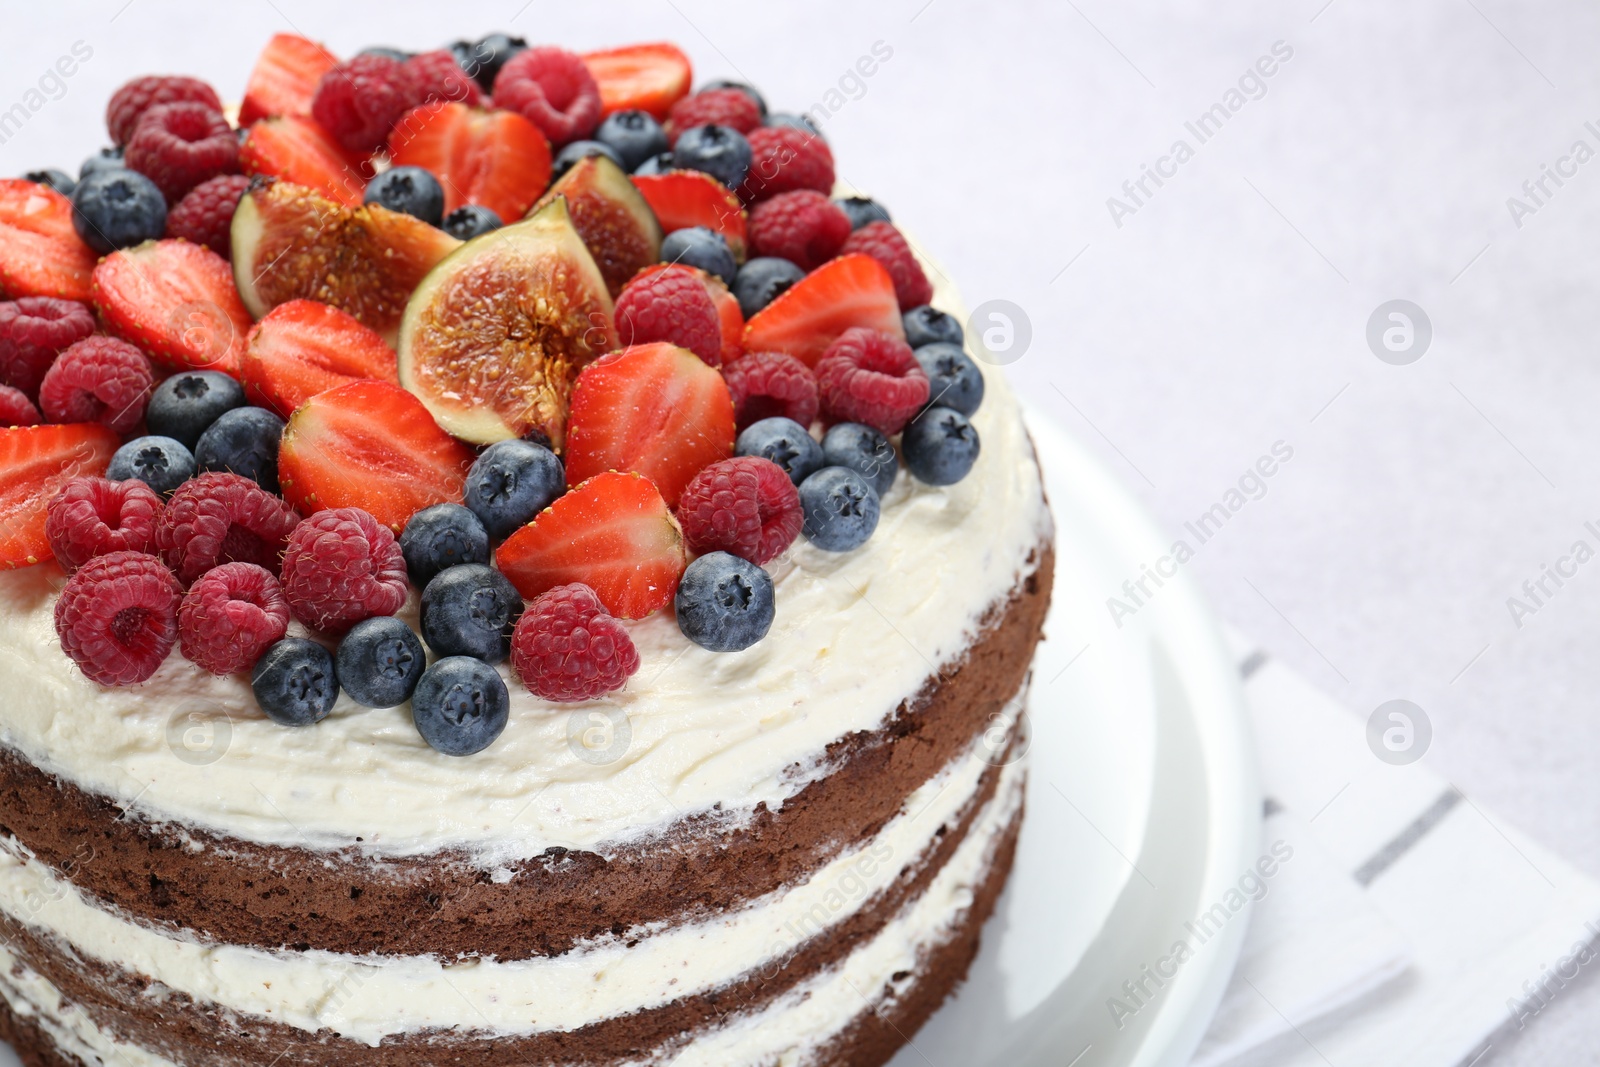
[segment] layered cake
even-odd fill
[[[264,51],[236,112],[210,86],[179,75],[136,79],[107,108],[112,142],[74,178],[48,170],[0,186],[0,564],[0,905],[0,1033],[29,1065],[506,1064],[884,1064],[961,982],[1009,871],[1023,813],[1025,734],[1017,728],[1051,587],[1054,533],[1033,451],[1004,376],[965,352],[954,298],[873,199],[839,196],[825,135],[805,116],[774,113],[750,86],[717,81],[692,92],[688,59],[664,43],[578,54],[498,35],[416,55],[375,48],[341,62],[311,41],[280,35]]]

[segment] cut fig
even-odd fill
[[[607,156],[591,154],[572,166],[537,202],[534,211],[565,196],[572,223],[598,265],[613,300],[624,286],[641,268],[659,262],[662,231],[653,211],[622,169]]]
[[[618,345],[612,301],[600,270],[571,222],[565,198],[558,197],[522,221],[470,242],[442,261],[420,284],[406,308],[398,339],[400,384],[418,396],[441,426],[458,438],[480,445],[535,434],[559,450],[564,442],[571,390],[579,370]]]

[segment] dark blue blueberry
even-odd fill
[[[566,490],[566,476],[562,463],[549,448],[526,440],[507,440],[491,445],[474,462],[467,475],[464,498],[466,506],[480,519],[491,538],[501,540],[531,520]]]
[[[496,78],[500,70],[508,60],[528,47],[525,39],[498,32],[487,35],[476,42],[458,41],[451,45],[450,49],[465,72],[476,80],[485,92],[491,92]]]
[[[681,263],[698,268],[719,277],[731,287],[737,278],[738,264],[724,237],[707,227],[696,226],[673,231],[664,238],[661,248],[661,260],[668,263]]]
[[[501,662],[509,654],[511,634],[524,606],[519,592],[501,572],[483,564],[464,564],[441,572],[427,584],[421,599],[421,632],[429,647],[439,656],[467,656],[490,663]]]
[[[77,183],[76,179],[56,168],[47,168],[42,170],[32,171],[23,176],[26,180],[46,185],[65,196],[70,198],[75,190]]]
[[[625,169],[633,171],[648,159],[668,151],[668,140],[660,123],[647,112],[640,110],[626,110],[613,113],[605,118],[594,135],[594,139],[611,147],[620,159]]]
[[[622,166],[622,159],[614,148],[597,140],[580,140],[571,142],[557,153],[552,165],[552,178],[557,180],[567,173],[575,164],[585,158],[598,155],[603,156]]]
[[[468,756],[488,748],[503,732],[509,720],[509,693],[499,673],[485,662],[467,657],[453,656],[441,659],[425,670],[412,695],[413,718],[419,733],[432,748],[446,755]]]
[[[433,226],[439,226],[443,217],[445,197],[441,184],[435,176],[421,167],[409,166],[397,166],[377,175],[367,184],[363,200],[367,204],[378,204],[390,210],[410,215]]]
[[[960,346],[964,344],[964,331],[960,322],[954,317],[929,305],[923,305],[904,312],[902,319],[907,342],[913,349],[937,342],[946,342]]]
[[[97,171],[80,180],[73,197],[73,221],[75,232],[94,250],[102,255],[163,236],[167,212],[163,195],[150,179],[134,171],[118,168]]]
[[[727,79],[717,79],[703,84],[698,91],[703,92],[721,89],[736,89],[746,94],[757,104],[761,114],[764,118],[768,112],[768,106],[764,97],[758,90],[746,83]]]
[[[984,397],[985,383],[982,373],[974,361],[965,353],[960,345],[947,342],[936,342],[915,348],[915,355],[930,381],[929,407],[940,406],[953,409],[969,417],[977,411]]]
[[[674,169],[672,153],[668,151],[650,157],[640,164],[633,172],[636,176],[647,176],[663,174]]]
[[[241,385],[230,376],[217,371],[185,371],[167,378],[154,391],[147,407],[146,420],[149,433],[173,438],[192,450],[197,444],[201,435],[225,412],[246,405],[246,399]]]
[[[901,446],[907,468],[914,477],[927,484],[941,486],[957,483],[967,476],[981,451],[978,432],[961,412],[949,408],[936,406],[928,408],[907,425],[903,432]]]
[[[849,468],[860,474],[881,498],[893,484],[899,468],[899,462],[894,447],[882,433],[873,427],[857,423],[841,423],[833,426],[825,433],[822,442],[824,466]]]
[[[878,495],[862,476],[848,467],[825,467],[801,483],[799,492],[803,516],[803,531],[813,544],[827,551],[844,552],[858,547],[870,538],[879,521],[880,505]]]
[[[441,572],[462,564],[488,564],[491,555],[489,537],[478,517],[461,504],[442,503],[420,510],[410,519],[398,539],[411,581],[419,588],[424,588]]]
[[[822,132],[809,115],[802,113],[773,113],[765,117],[764,124],[769,127],[784,127],[797,129],[816,137],[823,137]]]
[[[81,182],[91,174],[109,170],[119,170],[124,168],[124,149],[120,146],[106,146],[84,160],[80,167],[78,181]]]
[[[391,59],[402,64],[411,58],[411,54],[403,50],[389,46],[369,46],[360,50],[356,55],[377,56]]]
[[[257,703],[271,720],[285,726],[308,726],[323,720],[336,704],[340,688],[333,656],[320,644],[303,638],[287,637],[273,644],[265,651],[252,670],[252,687]]]
[[[426,654],[420,640],[407,624],[390,615],[365,619],[351,628],[339,644],[336,657],[336,671],[341,687],[356,702],[367,707],[382,708],[395,707],[409,699],[426,665]]]
[[[843,210],[851,222],[852,230],[859,229],[871,222],[878,221],[891,222],[890,215],[886,208],[870,198],[864,197],[846,197],[834,201]]]
[[[752,149],[743,134],[732,128],[714,124],[708,124],[687,129],[680,134],[673,148],[673,159],[675,167],[708,173],[730,188],[736,188],[743,183],[752,160]]]
[[[195,476],[197,469],[195,458],[182,443],[170,437],[153,435],[134,439],[123,445],[115,452],[108,468],[106,478],[115,481],[134,479],[142,481],[158,494],[166,497],[181,484]]]
[[[675,608],[678,625],[685,636],[699,646],[715,652],[741,651],[757,643],[767,635],[775,615],[774,589],[771,578],[761,567],[729,553],[718,551],[698,557],[685,570],[676,593]]]
[[[201,436],[195,447],[195,457],[200,471],[228,471],[254,480],[269,492],[279,493],[277,462],[284,421],[268,410],[256,407],[243,407],[230,410],[219,416]]]
[[[490,208],[475,204],[466,204],[454,210],[444,217],[441,228],[447,233],[456,238],[464,241],[495,230],[503,226],[503,220]]]
[[[805,275],[805,271],[788,260],[775,257],[757,257],[749,260],[739,269],[731,288],[740,305],[742,312],[747,319],[758,312]]]
[[[736,453],[741,456],[761,456],[774,462],[786,472],[794,484],[799,485],[823,466],[823,453],[821,445],[809,434],[808,430],[791,419],[776,416],[756,421],[737,436]]]

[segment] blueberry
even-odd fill
[[[413,166],[397,166],[377,175],[367,184],[363,200],[364,204],[377,204],[390,210],[410,215],[433,226],[439,226],[442,220],[445,198],[443,189],[437,178],[425,169]]]
[[[411,58],[411,54],[403,50],[389,46],[369,46],[360,50],[356,55],[377,56],[391,59],[402,64]]]
[[[398,539],[411,581],[419,588],[424,588],[441,572],[462,564],[488,564],[491,555],[488,534],[475,514],[460,504],[442,503],[423,509],[412,516]]]
[[[119,170],[124,168],[124,149],[120,146],[106,146],[93,155],[85,159],[81,165],[78,177],[79,183],[93,173],[109,170]]]
[[[500,662],[509,654],[511,633],[523,608],[523,602],[517,590],[502,573],[486,565],[469,563],[443,570],[427,584],[421,599],[421,632],[429,647],[439,656],[469,656],[490,663]]]
[[[864,197],[847,197],[834,200],[836,204],[843,210],[851,222],[852,230],[858,229],[874,221],[892,222],[890,215],[886,208],[870,198]]]
[[[338,697],[340,688],[333,656],[320,644],[303,638],[287,637],[273,644],[265,651],[252,670],[251,683],[257,703],[270,719],[283,726],[307,726],[322,721],[330,712]]]
[[[273,413],[259,407],[241,407],[224,412],[200,437],[194,450],[199,471],[228,471],[250,478],[272,493],[279,492],[277,465],[279,446],[285,422]]]
[[[73,195],[73,225],[79,236],[95,251],[102,255],[163,236],[167,212],[163,194],[148,177],[133,171],[119,168],[97,171],[81,179]]]
[[[590,156],[603,155],[622,167],[622,160],[617,151],[608,145],[596,140],[578,140],[568,144],[557,153],[552,165],[552,178],[557,180],[567,173],[579,161]]]
[[[407,624],[390,615],[365,619],[350,629],[338,646],[336,658],[336,673],[342,688],[356,702],[367,707],[382,708],[394,707],[408,700],[426,666],[426,655],[420,640]]]
[[[734,283],[738,270],[737,261],[723,237],[707,227],[697,226],[673,231],[664,238],[661,248],[662,262],[681,263],[698,268],[719,277],[730,286]]]
[[[785,470],[794,484],[799,485],[823,466],[823,453],[821,445],[810,435],[807,429],[789,418],[771,417],[753,423],[737,436],[736,453],[741,456],[761,456],[770,460]]]
[[[503,222],[495,211],[484,206],[475,204],[466,204],[449,213],[442,221],[442,229],[453,237],[464,241],[495,230],[503,226]]]
[[[976,363],[964,352],[960,345],[947,342],[935,342],[915,349],[915,356],[929,378],[930,386],[929,407],[940,406],[956,410],[967,416],[973,415],[982,403],[985,386],[984,378]]]
[[[827,551],[844,552],[858,547],[870,538],[879,521],[880,505],[878,495],[859,473],[845,466],[825,467],[805,480],[799,490],[803,516],[803,531],[812,543]]]
[[[748,95],[758,106],[761,115],[765,117],[768,112],[768,106],[764,97],[758,90],[746,83],[725,79],[718,79],[706,83],[700,87],[700,92],[722,89],[736,89]]]
[[[901,445],[906,465],[911,474],[923,483],[939,486],[954,484],[967,476],[980,453],[980,442],[978,432],[961,412],[945,407],[935,406],[927,409],[905,427]]]
[[[674,165],[679,168],[701,171],[709,174],[731,188],[736,188],[743,183],[752,160],[752,150],[744,135],[732,128],[714,124],[707,124],[685,130],[678,138],[673,149]]]
[[[123,445],[114,454],[105,476],[114,482],[135,479],[142,481],[158,494],[166,497],[181,484],[196,475],[196,459],[182,443],[170,437],[153,435],[134,439]]]
[[[663,174],[675,168],[672,153],[668,150],[646,159],[632,173],[637,176],[647,176]]]
[[[857,423],[840,423],[829,428],[822,440],[824,466],[847,468],[859,473],[881,499],[893,484],[900,465],[894,447],[882,433],[873,427]]]
[[[494,668],[475,658],[454,656],[441,659],[425,670],[412,695],[412,707],[414,722],[423,739],[435,750],[449,756],[468,756],[488,748],[503,732],[509,720],[509,694],[502,678]]]
[[[923,305],[904,312],[902,319],[907,342],[913,349],[937,342],[946,342],[959,346],[964,344],[964,333],[961,323],[954,317],[929,305]]]
[[[769,127],[785,127],[800,130],[816,137],[823,137],[822,132],[809,115],[802,113],[773,113],[765,117],[764,124]]]
[[[600,125],[594,139],[611,147],[620,159],[625,169],[633,171],[648,159],[668,151],[669,145],[665,132],[654,117],[642,110],[623,110],[609,115]]]
[[[55,168],[47,168],[42,170],[32,171],[23,176],[25,180],[46,185],[65,196],[71,197],[77,185],[77,181],[65,172]]]
[[[474,462],[467,475],[464,498],[466,506],[480,519],[491,538],[500,541],[531,520],[566,490],[566,477],[562,463],[549,448],[525,440],[506,440],[490,446]]]
[[[491,92],[496,78],[500,70],[508,60],[528,47],[525,39],[498,32],[487,35],[476,42],[459,41],[451,46],[451,50],[466,73],[474,78],[485,92]]]
[[[775,257],[758,257],[749,260],[739,269],[731,288],[746,318],[753,316],[805,275],[805,271],[788,260]]]
[[[187,371],[169,377],[154,389],[146,411],[147,426],[151,434],[169,436],[192,450],[205,430],[225,412],[247,404],[241,385],[230,376],[217,371]]]
[[[774,588],[770,577],[760,566],[725,552],[717,551],[699,557],[689,564],[682,577],[676,594],[675,608],[678,625],[685,636],[696,644],[713,652],[741,651],[757,643],[767,635],[775,615]]]

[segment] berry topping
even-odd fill
[[[511,632],[523,608],[521,596],[507,577],[493,568],[482,564],[470,563],[443,570],[427,584],[421,599],[420,625],[423,638],[437,656],[469,656],[492,664],[504,660],[510,651]]]
[[[418,101],[423,104],[449,102],[457,102],[472,106],[479,106],[485,103],[484,92],[476,82],[463,71],[456,58],[449,50],[442,49],[414,55],[404,61],[403,69],[414,85]]]
[[[896,434],[929,399],[929,379],[909,346],[901,339],[884,332],[852,327],[831,344],[815,367],[823,414],[829,421],[866,423],[887,435]]]
[[[721,359],[722,339],[718,312],[704,285],[692,276],[672,271],[647,269],[626,285],[616,301],[615,322],[622,344],[626,346],[662,342],[689,349],[710,366],[719,366]]]
[[[374,177],[367,185],[363,199],[366,204],[377,204],[390,210],[409,215],[433,226],[440,226],[445,208],[445,192],[437,178],[419,166],[395,166]]]
[[[23,180],[0,179],[0,290],[14,298],[34,296],[53,297],[87,302],[97,255],[78,235],[72,200],[46,186]]]
[[[103,475],[118,444],[115,433],[97,424],[71,424],[0,429],[0,568],[29,566],[51,557],[51,548],[47,532],[48,503],[64,485],[78,477]]]
[[[81,180],[72,198],[72,222],[76,233],[89,248],[102,255],[160,237],[165,231],[167,208],[166,199],[158,186],[149,177],[131,170],[119,168],[94,173]]]
[[[80,477],[67,482],[49,501],[45,530],[53,553],[64,569],[71,571],[95,557],[119,551],[150,553],[154,551],[155,533],[161,510],[160,498],[147,486],[137,481],[118,482],[96,477]]]
[[[672,154],[675,167],[706,173],[730,189],[739,187],[747,178],[752,159],[751,145],[741,132],[731,127],[713,124],[690,127],[677,136]]]
[[[707,226],[694,226],[673,231],[662,240],[661,261],[672,264],[681,264],[697,268],[717,277],[726,285],[732,285],[738,271],[738,264],[724,237]]]
[[[310,188],[336,202],[348,206],[360,205],[364,196],[365,176],[371,173],[363,155],[347,150],[316,122],[306,117],[284,116],[262,120],[249,127],[240,148],[240,165],[246,174],[277,178]]]
[[[68,579],[54,608],[55,628],[64,651],[90,680],[104,686],[125,686],[143,683],[157,671],[177,640],[177,613],[181,590],[171,572],[153,555],[131,551],[118,551],[89,560]]]
[[[256,482],[236,474],[205,472],[180,486],[170,497],[157,530],[156,541],[162,555],[183,583],[188,584],[212,568],[227,562],[252,562],[275,572],[289,537],[300,518],[285,502],[262,489]]]
[[[639,165],[633,172],[633,177],[653,177],[663,175],[673,170],[672,153],[668,151],[659,153],[649,158]],[[725,190],[721,183],[717,182],[708,175],[700,175],[721,190]],[[681,171],[686,174],[697,174],[700,172]]]
[[[423,509],[413,516],[398,539],[411,581],[419,588],[425,588],[432,579],[444,570],[464,564],[487,564],[491,557],[489,535],[476,515],[461,504],[443,503]]]
[[[277,578],[269,570],[253,564],[238,562],[216,567],[199,578],[186,592],[178,609],[178,628],[181,651],[186,658],[211,674],[228,675],[254,666],[266,649],[285,636],[290,619],[290,609]]]
[[[311,628],[336,634],[368,617],[394,614],[405,602],[408,590],[405,560],[393,533],[360,508],[336,508],[311,515],[297,525],[288,539],[282,565],[284,592],[294,616]]]
[[[200,103],[170,103],[151,107],[141,119],[125,151],[125,166],[150,178],[162,192],[169,205],[176,204],[191,190],[206,180],[238,170],[239,144],[237,136],[219,109]]]
[[[38,183],[49,187],[59,193],[70,198],[76,187],[77,180],[58,168],[46,168],[41,170],[29,171],[23,176],[26,181]]]
[[[248,398],[286,418],[317,393],[357,380],[374,379],[399,384],[395,352],[380,335],[341,309],[310,300],[297,299],[281,304],[272,310],[249,331],[240,366],[240,378]]]
[[[624,164],[621,155],[609,145],[596,140],[579,140],[568,143],[557,153],[553,162],[553,176],[557,179],[563,176],[573,167],[585,159],[602,155],[617,164],[620,169]]]
[[[741,198],[748,203],[765,200],[782,193],[798,190],[813,190],[825,195],[831,192],[835,183],[835,168],[831,150],[822,138],[799,129],[768,126],[752,130],[746,135],[753,154],[747,176],[739,191]]]
[[[45,375],[40,387],[40,409],[49,421],[61,423],[97,422],[120,434],[127,434],[143,419],[145,407],[153,388],[153,375],[149,361],[139,349],[128,343],[111,337],[91,336],[72,345],[60,355]]]
[[[107,105],[106,118],[108,132],[114,144],[120,146],[129,144],[145,114],[157,106],[179,103],[199,104],[220,114],[223,106],[215,90],[208,84],[193,77],[173,75],[152,75],[137,78],[125,84],[112,95]]]
[[[493,444],[476,459],[467,475],[464,498],[466,505],[481,522],[490,537],[498,541],[508,536],[554,502],[567,488],[566,474],[561,461],[547,448],[536,443],[513,439]]]
[[[927,484],[939,486],[955,484],[967,476],[978,457],[980,446],[978,431],[961,412],[945,407],[934,406],[929,408],[907,426],[901,442],[907,468],[914,477]]]
[[[669,234],[682,229],[698,226],[710,228],[722,236],[737,259],[744,257],[747,240],[747,216],[735,194],[710,175],[690,170],[672,170],[664,173],[635,175],[633,182],[656,216],[664,233]]]
[[[886,436],[871,426],[848,422],[834,425],[824,434],[822,442],[824,466],[836,466],[848,468],[860,474],[881,498],[892,486],[899,468],[899,461],[894,448]]]
[[[749,93],[736,88],[709,88],[682,99],[671,106],[665,127],[669,142],[673,147],[688,129],[714,124],[728,128],[740,134],[749,134],[762,124],[763,110]]]
[[[502,32],[496,32],[487,35],[475,42],[459,41],[452,45],[451,49],[462,69],[472,76],[486,93],[491,92],[499,72],[508,61],[517,54],[527,49],[527,41],[519,36],[512,36]]]
[[[671,107],[688,93],[692,80],[692,69],[689,58],[675,45],[662,42],[636,45],[584,54],[582,58],[598,86],[604,113],[610,115],[636,109],[658,120],[665,119]]]
[[[96,332],[94,318],[89,308],[78,302],[47,297],[24,297],[14,301],[0,303],[0,379],[31,397],[35,396],[47,370],[63,350]]]
[[[915,356],[930,380],[930,404],[954,409],[969,417],[976,412],[983,400],[985,385],[982,374],[977,365],[963,350],[958,343],[936,342],[914,349]]]
[[[458,103],[426,105],[407,113],[391,136],[391,161],[397,166],[418,166],[436,177],[444,189],[446,213],[468,204],[479,205],[494,212],[500,222],[520,219],[547,186],[552,174],[551,150],[542,131],[526,118],[509,111],[487,111]]]
[[[337,60],[320,44],[294,34],[280,33],[272,37],[258,58],[248,80],[238,119],[242,127],[266,118],[278,116],[308,117],[315,92],[322,76],[337,64]]]
[[[42,420],[40,413],[31,400],[21,391],[10,386],[0,386],[0,427],[32,426],[40,424]]]
[[[818,385],[813,371],[794,357],[778,353],[752,353],[725,367],[723,373],[735,406],[736,427],[741,432],[758,421],[776,416],[787,418],[806,428],[815,420],[819,410]]]
[[[129,441],[116,450],[105,476],[117,482],[138,481],[159,495],[166,498],[198,471],[193,454],[183,444],[169,437],[159,436],[144,436]]]
[[[226,471],[251,479],[271,493],[279,492],[278,453],[285,422],[269,411],[255,407],[240,407],[226,412],[215,420],[201,436],[194,449],[195,462],[200,471]]]
[[[340,688],[333,657],[321,644],[303,638],[287,637],[270,646],[256,662],[251,675],[252,690],[259,706],[270,719],[280,725],[292,727],[310,726],[325,719],[336,703]]]
[[[236,368],[252,319],[240,300],[229,263],[205,247],[178,240],[160,240],[107,255],[95,269],[93,301],[102,321],[111,332],[136,345],[157,362],[182,370],[199,368],[229,371]]]
[[[681,633],[696,644],[713,652],[735,652],[751,647],[767,635],[775,616],[775,593],[771,578],[761,567],[739,556],[720,551],[701,556],[688,566],[675,597],[676,617]]]
[[[852,232],[841,249],[842,254],[859,253],[870,255],[884,266],[893,278],[897,299],[902,310],[927,305],[933,296],[933,289],[905,238],[891,223],[878,221],[869,223]]]
[[[122,146],[107,146],[85,159],[80,166],[78,180],[79,184],[90,175],[104,171],[119,170],[124,169],[124,150]]]
[[[839,198],[835,201],[850,219],[853,229],[858,229],[874,221],[892,222],[889,211],[871,198],[856,196]]]
[[[574,53],[555,47],[537,47],[520,52],[505,63],[494,83],[494,106],[518,113],[540,128],[553,145],[560,146],[588,136],[601,120],[602,104],[598,86],[581,58]]]
[[[367,54],[356,56],[322,75],[311,103],[311,116],[346,149],[352,152],[372,152],[382,147],[398,120],[418,102],[417,89],[402,63],[386,56]]]
[[[902,315],[902,322],[907,342],[915,349],[937,342],[946,342],[959,346],[964,344],[964,333],[961,323],[954,317],[929,305],[911,308]]]
[[[706,467],[685,487],[676,512],[690,550],[696,554],[728,552],[759,566],[776,558],[792,543],[801,530],[802,517],[798,493],[787,472],[766,458],[747,456],[727,459]]]
[[[878,495],[860,474],[846,467],[826,467],[807,478],[800,486],[799,494],[804,514],[803,532],[812,543],[825,551],[840,552],[853,550],[870,538],[879,521],[880,505]]]
[[[187,193],[167,214],[165,237],[181,238],[206,247],[226,259],[231,257],[231,222],[239,200],[249,185],[250,179],[244,175],[226,174],[203,181]]]
[[[798,485],[823,466],[822,448],[804,427],[790,419],[782,417],[769,417],[753,423],[739,434],[735,450],[739,456],[756,456],[771,461],[787,474],[793,484]]]
[[[751,211],[749,227],[752,250],[757,256],[774,256],[789,260],[805,270],[812,271],[838,254],[851,233],[849,219],[840,208],[821,193],[808,189],[779,194],[756,205]]]
[[[489,208],[478,204],[465,204],[446,215],[441,222],[441,228],[447,233],[459,240],[465,241],[503,227],[503,221],[497,213]]]
[[[743,314],[747,319],[755,315],[806,275],[806,272],[788,260],[775,257],[756,257],[748,261],[740,268],[732,286],[732,291],[738,300]]]
[[[414,722],[423,739],[435,750],[449,756],[468,756],[488,748],[503,732],[509,720],[509,695],[504,681],[494,667],[471,657],[447,657],[437,661],[423,672],[412,695],[412,709]]]
[[[608,613],[592,589],[579,582],[552,588],[533,600],[517,623],[511,645],[512,665],[525,685],[536,697],[555,702],[576,702],[596,699],[622,688],[639,667],[640,659],[627,630]]]
[[[768,105],[762,93],[748,83],[729,79],[715,79],[704,84],[700,88],[701,93],[730,89],[739,91],[751,98],[757,105],[760,115],[765,119],[768,114]]]
[[[206,429],[224,413],[246,403],[245,393],[239,383],[227,375],[214,371],[188,371],[176,374],[166,379],[155,388],[146,410],[147,427],[151,434],[170,437],[192,450]]]
[[[595,135],[595,140],[611,149],[624,169],[632,172],[648,159],[666,151],[669,147],[665,133],[658,121],[644,110],[625,110],[612,113],[601,123]]]
[[[410,698],[426,666],[426,653],[419,638],[404,622],[392,617],[374,617],[358,623],[344,636],[338,647],[335,661],[338,678],[345,692],[358,704],[376,708],[395,707]]]

